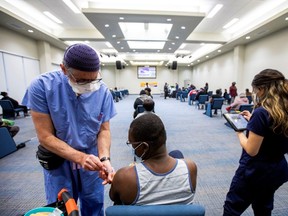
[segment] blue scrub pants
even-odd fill
[[[103,205],[104,199],[104,187],[102,184],[103,180],[99,176],[98,172],[92,171],[87,171],[72,163],[68,161],[64,161],[64,163],[58,168],[54,170],[44,170],[44,175],[46,196],[47,204],[55,202],[57,198],[58,193],[62,188],[66,188],[76,201],[77,202],[79,197],[80,205],[81,216],[104,216],[104,209]]]
[[[271,216],[273,208],[274,196],[275,191],[285,182],[287,181],[288,175],[287,163],[284,157],[280,162],[275,163],[253,162],[253,166],[247,167],[249,166],[240,165],[235,174],[232,180],[229,191],[227,194],[226,199],[224,206],[224,211],[223,216],[237,216],[242,214],[251,204],[255,216]]]

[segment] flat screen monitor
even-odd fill
[[[155,79],[156,77],[157,72],[156,70],[156,66],[138,66],[137,71],[137,77],[141,79],[141,78],[146,79]]]

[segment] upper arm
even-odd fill
[[[137,195],[137,185],[136,174],[134,168],[135,167],[124,167],[117,171],[113,179],[109,193],[110,199],[116,203],[121,204],[132,204],[135,199]]]
[[[187,165],[190,175],[190,178],[194,191],[196,190],[197,180],[197,167],[195,163],[196,162],[191,161],[193,160],[185,159],[185,161]]]

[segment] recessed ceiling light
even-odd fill
[[[117,35],[112,35],[113,38],[117,37],[115,36]]]
[[[69,0],[63,0],[63,1],[74,13],[79,14],[82,12],[78,9],[79,8],[75,6],[77,5],[75,5]]]
[[[233,19],[225,25],[222,27],[225,29],[229,28],[231,26],[240,20],[238,19],[240,18],[235,18]]]
[[[125,39],[130,40],[144,40],[148,41],[149,40],[154,41],[161,40],[165,40],[167,39],[172,27],[172,24],[155,23],[131,22],[120,22],[118,23],[125,38]]]
[[[181,26],[181,29],[186,29],[186,27],[185,26]]]
[[[207,58],[209,58],[208,54],[206,57]]]
[[[219,54],[221,51],[222,50],[218,50]]]
[[[117,44],[120,44],[120,41],[117,41]]]
[[[169,22],[173,19],[170,18],[168,18],[167,21]]]
[[[105,24],[106,29],[108,26],[109,28],[109,24]]]
[[[63,22],[55,16],[48,11],[44,11],[43,13],[53,21],[59,24],[62,24]]]
[[[33,33],[34,31],[30,29],[29,28],[28,32]]]
[[[223,6],[222,4],[217,4],[209,13],[207,16],[207,18],[211,18],[215,16]]]
[[[174,37],[177,39],[179,39],[179,36]]]
[[[120,20],[124,20],[124,17],[119,17]]]
[[[288,18],[288,17],[286,17],[285,19],[287,22]]]
[[[175,42],[172,42],[172,45],[175,45]]]
[[[246,38],[248,41],[251,37],[250,36],[246,36]]]

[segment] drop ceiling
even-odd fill
[[[37,40],[45,40],[55,46],[64,50],[69,44],[77,42],[85,42],[94,47],[101,55],[102,64],[115,64],[117,59],[128,65],[146,65],[147,63],[157,65],[167,65],[176,60],[180,66],[195,65],[228,51],[239,45],[244,45],[272,33],[288,27],[288,0],[243,0],[239,1],[223,0],[180,0],[176,1],[148,0],[144,1],[130,0],[121,1],[117,0],[70,0],[81,12],[75,13],[61,0],[1,0],[0,5],[0,25],[24,35],[28,36]],[[120,21],[124,25],[131,23],[142,23],[144,29],[152,28],[154,24],[167,24],[171,25],[166,38],[159,39],[159,33],[155,32],[155,37],[145,35],[141,38],[133,38],[133,42],[143,42],[147,47],[135,49],[131,47],[130,38],[125,37],[124,32],[120,28]],[[57,24],[49,20],[43,15],[43,11],[48,11],[58,18],[63,23]],[[206,17],[209,13],[218,3],[223,5],[220,11],[212,18]],[[238,17],[239,21],[228,29],[222,27],[234,18]],[[155,46],[148,48],[149,42],[159,42],[163,45],[160,49]],[[33,29],[33,34],[27,31]]]

